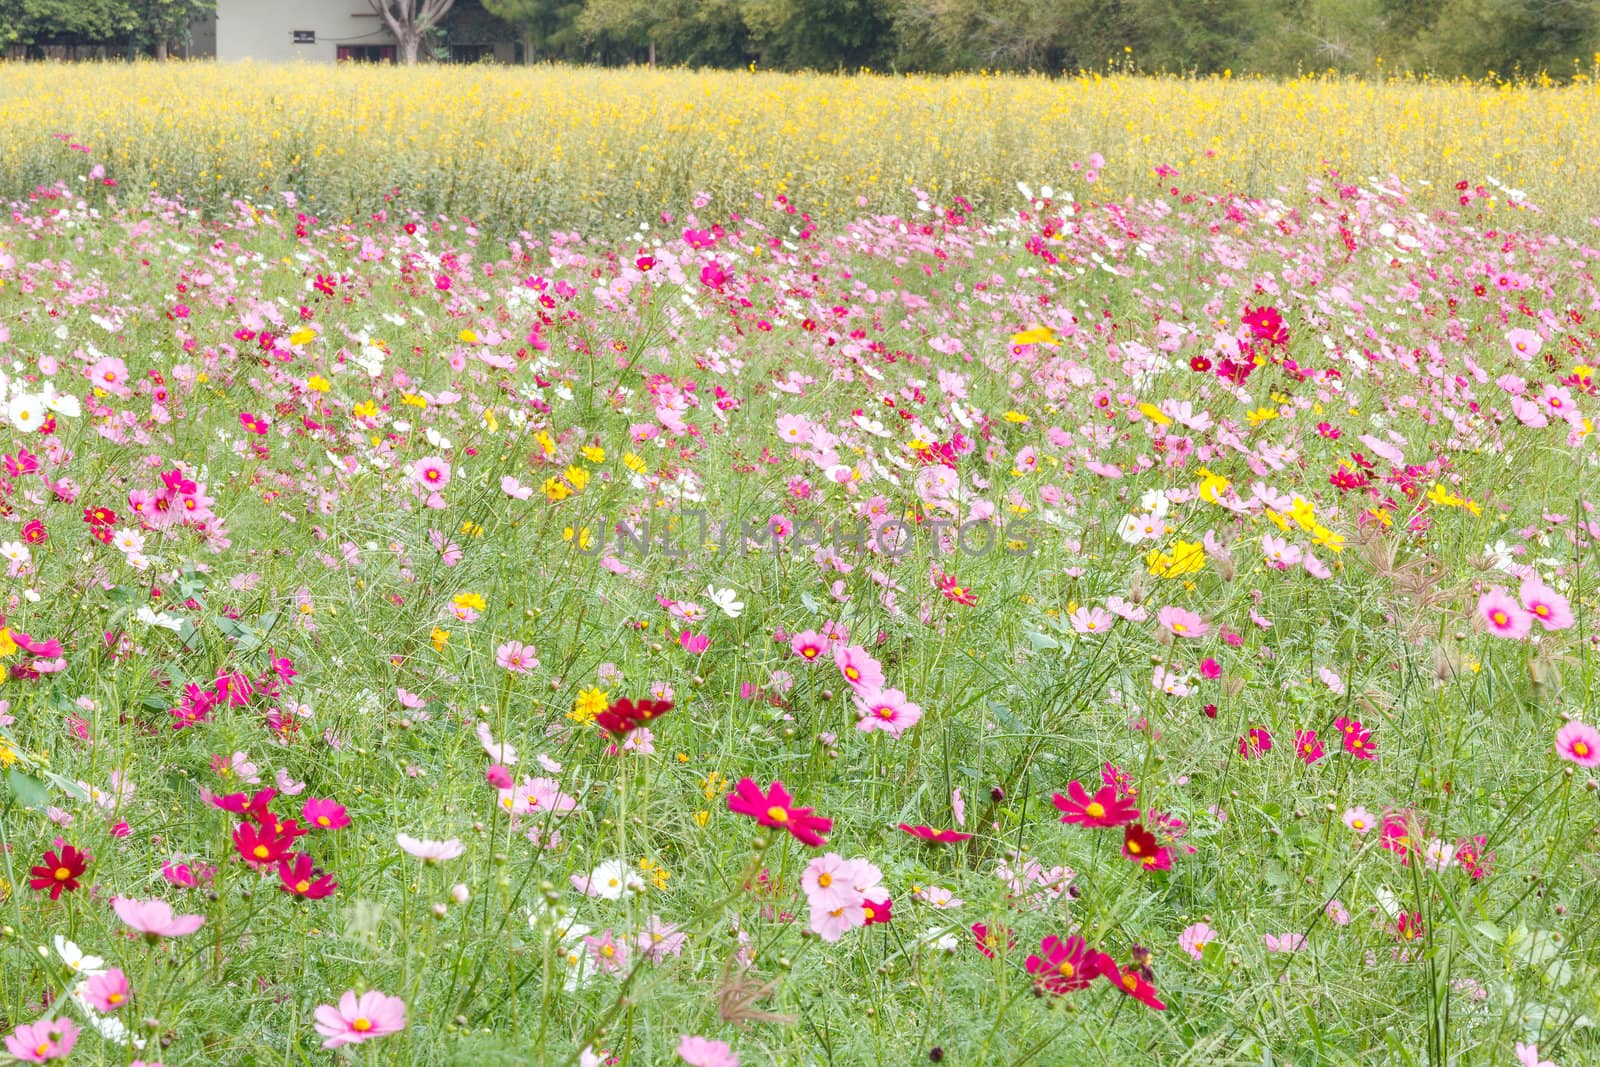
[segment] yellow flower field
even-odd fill
[[[145,64],[137,65],[9,65],[0,75],[0,180],[10,186],[82,174],[84,157],[50,135],[67,132],[123,185],[182,191],[295,188],[325,214],[365,212],[389,189],[428,209],[537,227],[646,217],[701,192],[734,204],[753,193],[784,194],[821,218],[879,209],[903,209],[917,200],[913,188],[978,197],[1010,196],[1019,177],[1047,184],[1071,161],[1099,151],[1108,161],[1101,182],[1111,194],[1150,189],[1157,164],[1179,168],[1187,188],[1234,188],[1258,194],[1298,185],[1326,160],[1354,179],[1395,174],[1409,182],[1429,182],[1439,205],[1451,203],[1457,180],[1483,181],[1485,173],[1526,192],[1557,227],[1580,226],[1600,201],[1600,93],[1591,77],[1563,87],[1309,78],[1290,82],[1085,75],[1065,79],[1001,76],[924,77],[785,75],[767,73],[474,67],[390,68]]]

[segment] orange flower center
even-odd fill
[[[64,866],[57,868],[54,872],[54,878],[58,881],[64,881],[68,880],[72,877],[72,873],[70,869]]]
[[[1059,965],[1059,971],[1063,976],[1071,977],[1075,975],[1075,967],[1072,961],[1066,960]]]
[[[823,888],[827,888],[831,885],[833,880],[830,874],[823,873],[818,876],[818,885]]]
[[[370,1020],[365,1017],[359,1017],[351,1023],[351,1028],[358,1032],[364,1033],[372,1029],[372,1024]]]

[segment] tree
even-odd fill
[[[153,50],[156,59],[167,59],[170,43],[185,44],[189,42],[192,24],[201,17],[216,12],[217,0],[133,0],[133,9],[140,23],[139,35]]]
[[[435,26],[452,7],[455,0],[368,0],[372,9],[382,17],[397,41],[400,60],[407,65],[414,65],[417,61],[422,36]]]
[[[524,43],[524,62],[533,63],[537,57],[572,54],[578,43],[577,20],[584,9],[583,0],[482,0],[484,10],[516,28]]]

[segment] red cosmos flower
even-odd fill
[[[1035,976],[1036,992],[1060,995],[1087,987],[1097,975],[1095,968],[1099,954],[1088,950],[1082,938],[1075,936],[1064,941],[1050,935],[1041,941],[1040,954],[1030,954],[1025,961],[1026,972]]]
[[[41,865],[30,868],[30,888],[41,891],[48,890],[51,900],[57,900],[64,891],[73,891],[80,887],[79,877],[84,873],[92,857],[86,853],[57,839],[55,849],[44,851]]]
[[[1125,838],[1123,852],[1125,857],[1138,863],[1147,870],[1169,870],[1171,865],[1170,856],[1166,848],[1160,846],[1154,836],[1142,824],[1134,823],[1125,827]]]
[[[969,839],[974,835],[954,830],[935,830],[925,825],[912,826],[906,823],[899,823],[898,829],[912,836],[928,841],[938,843],[955,843]]]
[[[1131,799],[1120,796],[1117,786],[1107,784],[1091,797],[1079,781],[1075,780],[1069,784],[1066,797],[1057,792],[1052,798],[1056,807],[1064,813],[1061,819],[1063,823],[1095,827],[1113,827],[1135,822],[1139,817],[1139,807]]]
[[[1285,345],[1289,339],[1281,314],[1273,307],[1247,308],[1241,321],[1249,328],[1255,337],[1275,345]]]
[[[337,884],[331,876],[316,869],[309,854],[291,854],[280,859],[277,867],[282,891],[303,899],[315,900],[330,896],[337,888]]]
[[[887,896],[881,901],[864,900],[862,905],[865,916],[864,926],[891,922],[892,916],[893,900]]]
[[[84,521],[94,526],[112,526],[118,522],[118,515],[109,508],[101,507],[84,509]]]
[[[240,855],[250,865],[260,867],[275,864],[289,852],[293,844],[294,836],[279,836],[274,829],[264,826],[259,828],[254,824],[247,822],[239,825],[233,835],[233,840]]]
[[[270,428],[270,422],[247,412],[243,412],[238,416],[244,429],[256,435],[265,435]]]
[[[614,736],[621,738],[639,726],[650,722],[672,709],[673,703],[667,700],[644,699],[636,702],[626,697],[613,702],[606,710],[596,714],[595,722]]]
[[[1420,939],[1425,936],[1425,927],[1420,912],[1403,912],[1397,917],[1395,930],[1396,936],[1403,941],[1411,941]]]
[[[1305,764],[1311,765],[1323,758],[1324,754],[1324,746],[1318,738],[1315,730],[1296,730],[1295,746],[1297,754]]]
[[[774,781],[769,790],[763,791],[752,779],[745,777],[736,784],[734,792],[727,797],[727,807],[731,812],[755,818],[760,825],[784,829],[803,844],[812,847],[820,847],[824,842],[824,836],[833,826],[831,819],[814,815],[812,808],[796,808],[791,805],[792,798],[781,781]]]
[[[1009,929],[1003,927],[991,932],[984,923],[974,923],[971,929],[977,949],[987,958],[993,958],[998,948],[1001,938],[1004,937],[1008,949],[1015,947],[1016,942]]]
[[[940,592],[948,599],[965,606],[977,606],[977,596],[970,588],[960,585],[955,576],[936,571],[936,585]]]
[[[1096,973],[1103,976],[1114,986],[1127,995],[1155,1010],[1165,1010],[1166,1006],[1156,995],[1157,991],[1142,967],[1132,967],[1125,971],[1119,968],[1115,960],[1103,952],[1095,955],[1094,965]]]
[[[49,535],[42,521],[35,519],[24,525],[21,532],[24,541],[30,544],[39,544],[47,541]]]

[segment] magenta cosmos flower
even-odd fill
[[[726,799],[729,812],[751,816],[761,825],[783,829],[807,847],[820,847],[824,842],[823,835],[832,830],[832,819],[815,815],[813,808],[792,806],[792,797],[781,780],[775,780],[765,792],[753,779],[746,777],[737,782],[733,791]]]
[[[1556,747],[1558,756],[1585,768],[1600,766],[1600,732],[1593,727],[1578,721],[1569,721],[1560,728],[1556,735]]]
[[[174,915],[170,905],[159,899],[141,901],[120,897],[112,900],[112,909],[125,924],[151,938],[185,936],[193,933],[203,925],[205,918],[199,915]]]
[[[322,1004],[315,1010],[315,1030],[328,1039],[323,1042],[324,1049],[332,1049],[401,1031],[406,1026],[406,1006],[403,1000],[377,991],[369,991],[358,996],[353,990],[344,992],[337,1007]]]
[[[69,1019],[61,1018],[53,1020],[41,1020],[32,1024],[19,1025],[14,1032],[5,1039],[6,1048],[12,1056],[23,1062],[42,1063],[66,1057],[74,1047],[79,1030]]]
[[[681,1038],[677,1051],[680,1058],[691,1067],[739,1067],[739,1059],[727,1043],[709,1039],[696,1035],[686,1035]]]
[[[1526,637],[1531,630],[1533,618],[1503,587],[1495,586],[1480,597],[1477,606],[1478,613],[1483,620],[1489,633],[1499,637],[1516,640]]]
[[[130,996],[130,987],[126,974],[119,968],[113,968],[103,973],[92,976],[87,981],[86,994],[90,1002],[97,1011],[109,1013],[126,1006]]]

